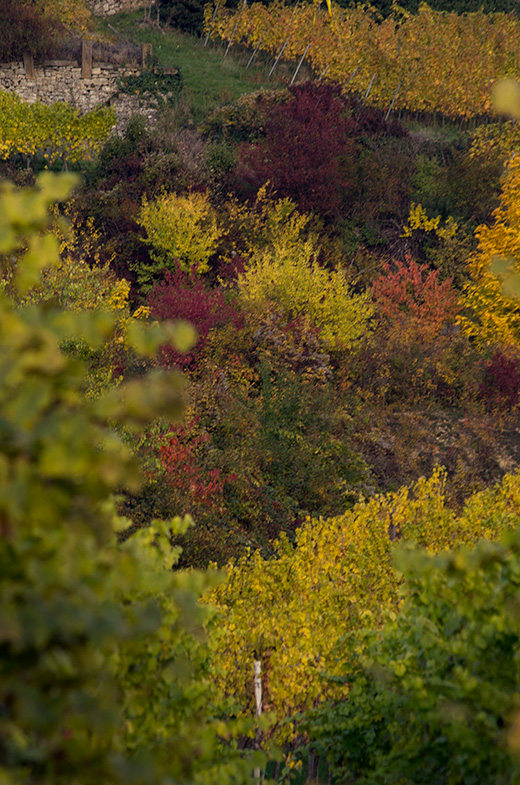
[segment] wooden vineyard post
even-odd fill
[[[81,79],[90,79],[92,76],[92,42],[84,40],[82,42],[82,50],[81,73]]]
[[[152,53],[152,43],[143,43],[141,46],[141,64],[143,71],[148,70],[149,66],[150,68]]]
[[[261,661],[254,659],[254,685],[255,707],[255,716],[259,718],[262,714],[262,688],[261,665]],[[258,783],[260,779],[260,768],[256,767],[254,771],[254,780]],[[259,735],[259,730],[257,730],[256,737],[256,744],[258,745],[260,740]]]
[[[35,80],[35,72],[33,55],[26,51],[23,55],[23,60],[24,68],[27,79],[32,81]]]

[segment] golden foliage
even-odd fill
[[[309,219],[298,212],[291,200],[283,199],[265,206],[262,213],[263,238],[259,237],[257,231],[249,261],[244,272],[238,276],[239,295],[246,308],[254,309],[273,302],[288,318],[303,317],[320,330],[320,337],[328,348],[342,346],[354,349],[369,330],[368,324],[374,310],[369,294],[354,295],[351,291],[345,273],[339,268],[330,272],[319,264],[318,257],[320,248],[316,236],[308,230]]]
[[[275,711],[280,721],[326,698],[344,696],[347,686],[321,679],[322,673],[335,674],[338,666],[344,670],[345,651],[338,657],[338,647],[349,632],[364,626],[378,626],[400,606],[400,575],[393,569],[392,552],[397,543],[413,541],[432,554],[486,537],[495,540],[505,529],[520,524],[520,475],[510,475],[495,487],[471,497],[459,517],[446,506],[444,497],[445,473],[437,468],[430,479],[421,478],[414,486],[360,502],[344,515],[329,519],[309,520],[297,531],[294,545],[284,538],[275,544],[275,556],[265,560],[257,551],[228,566],[225,582],[205,597],[205,601],[221,609],[213,635],[215,677],[227,693],[235,698],[245,713],[252,710],[252,660],[257,657],[264,661],[265,707]],[[290,740],[295,729],[290,725],[279,723],[275,732],[279,741]]]
[[[516,149],[518,149],[520,142],[520,128],[515,121],[511,121],[500,122],[480,125],[473,133],[470,150],[470,156],[473,157],[487,155],[493,156],[508,160]]]
[[[43,15],[49,15],[54,19],[58,19],[61,23],[79,33],[85,33],[92,29],[93,23],[93,16],[87,4],[86,0],[31,0]]]
[[[16,152],[28,157],[40,152],[49,164],[59,159],[75,162],[87,158],[91,158],[99,153],[116,121],[115,110],[101,105],[82,115],[72,106],[62,102],[47,105],[37,102],[31,104],[23,102],[16,94],[0,91],[0,158],[6,158]]]
[[[513,289],[508,291],[507,278],[494,272],[501,267],[505,272],[510,268],[512,274],[520,272],[520,160],[514,157],[510,162],[505,175],[499,207],[494,211],[494,222],[490,227],[482,225],[477,228],[478,252],[468,261],[472,280],[464,287],[462,301],[465,311],[457,320],[464,332],[474,340],[477,345],[499,344],[516,346],[520,345],[520,304]]]
[[[209,259],[216,249],[223,233],[217,224],[216,217],[207,194],[195,193],[183,196],[172,193],[165,193],[151,202],[144,198],[137,222],[146,230],[147,236],[145,242],[151,246],[151,256],[158,263],[169,268],[177,262],[187,271],[194,267],[200,275],[209,269]]]
[[[453,238],[457,231],[458,225],[451,215],[441,225],[441,216],[439,215],[434,218],[429,218],[425,210],[421,204],[412,202],[410,209],[409,218],[407,223],[403,228],[403,232],[402,237],[412,237],[414,232],[421,230],[427,233],[431,233],[444,240],[448,240]]]
[[[214,18],[207,12],[204,27],[213,37],[263,49],[273,54],[279,53],[285,42],[284,57],[296,60],[306,51],[306,58],[317,75],[326,71],[326,77],[344,84],[346,90],[363,94],[371,83],[369,102],[386,110],[395,97],[394,109],[438,111],[453,117],[475,117],[491,109],[491,86],[497,81],[517,74],[520,69],[518,42],[520,23],[513,15],[504,13],[486,14],[482,12],[459,14],[436,11],[421,2],[416,14],[404,14],[396,7],[391,15],[380,22],[367,5],[344,8],[332,5],[330,14],[317,14],[315,3],[291,8],[277,0],[266,6],[258,1],[232,11],[221,4]]]

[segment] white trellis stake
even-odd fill
[[[301,58],[293,76],[291,80],[290,85],[292,85],[293,84],[302,64],[307,53],[311,45],[309,44],[308,44]]]
[[[257,46],[254,50],[246,66],[246,69],[248,69],[257,53],[259,49],[259,46]]]
[[[357,72],[359,69],[359,64],[354,70],[349,78],[346,83],[345,86],[348,86],[355,76]]]
[[[326,74],[330,67],[330,63],[329,65],[327,65],[320,75],[318,82],[322,82],[321,81]]]
[[[394,104],[398,94],[400,87],[401,87],[402,81],[400,81],[389,108],[385,116],[385,121],[387,121]]]
[[[276,67],[287,45],[289,39],[287,38],[282,47],[271,69],[269,73],[268,78],[270,78]]]
[[[211,31],[211,27],[214,21],[220,4],[220,0],[218,0],[217,4],[216,5],[211,19],[204,45],[206,48]]]
[[[239,13],[230,38],[228,45],[224,54],[224,57],[227,56],[229,50],[239,23],[243,12],[247,4],[247,0],[244,0],[242,7]]]
[[[262,689],[261,666],[261,661],[254,659],[254,685],[255,707],[255,713],[256,717],[260,717],[262,713]],[[254,777],[256,782],[259,782],[260,778],[260,768],[256,767],[254,771]]]
[[[376,74],[375,72],[372,77],[366,93],[364,97],[364,99],[365,101],[368,97],[372,87]]]

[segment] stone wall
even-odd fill
[[[150,6],[153,0],[88,0],[88,6],[96,16],[108,16],[113,15],[121,11],[127,11]]]
[[[0,64],[0,89],[16,93],[21,99],[30,103],[37,101],[47,104],[62,101],[71,104],[82,112],[86,112],[100,104],[112,105],[116,111],[118,131],[123,129],[131,114],[143,114],[150,122],[155,118],[156,110],[141,107],[136,96],[130,96],[119,92],[117,82],[119,78],[141,73],[141,69],[133,66],[120,66],[103,63],[92,63],[91,74],[87,79],[82,74],[82,67],[75,61],[52,61],[39,65],[19,63]]]

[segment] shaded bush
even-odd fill
[[[205,4],[203,0],[159,0],[159,8],[160,20],[166,27],[171,26],[176,28],[184,32],[199,35],[201,35],[204,18],[204,6]]]
[[[144,195],[150,202],[164,192],[174,190],[179,194],[191,189],[195,191],[207,186],[202,141],[195,131],[180,129],[171,122],[171,114],[165,112],[154,130],[147,129],[145,120],[137,115],[131,118],[123,134],[111,136],[100,155],[97,164],[86,175],[86,184],[75,200],[75,209],[84,223],[91,216],[101,235],[100,252],[103,260],[108,261],[118,276],[127,278],[133,284],[132,297],[136,305],[141,302],[137,285],[138,273],[151,265],[150,251],[142,241],[143,231],[137,221]]]
[[[55,36],[60,26],[58,21],[50,16],[41,14],[33,4],[19,0],[2,0],[0,7],[0,62],[8,62],[22,59],[24,53],[30,52],[36,59],[48,58],[55,52]]]
[[[506,350],[496,350],[484,368],[484,377],[479,392],[488,410],[504,410],[509,411],[517,407],[520,401],[520,356],[508,354]]]

